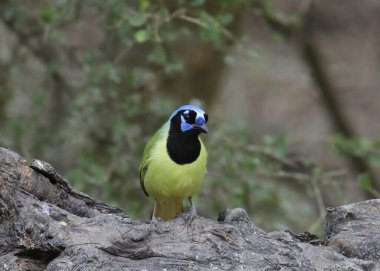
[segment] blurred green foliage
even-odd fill
[[[351,156],[363,159],[368,162],[368,164],[374,167],[380,166],[380,139],[371,139],[364,137],[348,138],[340,134],[338,134],[332,137],[332,145],[337,154],[343,157]],[[369,176],[368,172],[362,172],[357,176],[357,180],[362,188],[362,189],[371,193],[375,195],[379,195],[375,188],[375,184],[373,179]]]
[[[380,140],[376,139],[372,140],[368,138],[363,137],[351,138],[347,138],[339,134],[332,137],[332,143],[335,150],[338,154],[342,156],[349,155],[354,155],[352,156],[363,158],[369,161],[372,165],[376,166],[380,166]]]
[[[43,92],[36,91],[30,95],[32,99],[31,111],[20,117],[10,117],[4,130],[9,137],[2,139],[2,144],[14,147],[30,159],[37,154],[44,156],[46,150],[56,148],[63,144],[77,148],[75,157],[64,157],[64,159],[74,159],[74,165],[64,174],[77,189],[113,204],[124,207],[130,216],[142,218],[148,217],[151,207],[149,200],[144,197],[139,186],[138,175],[139,162],[144,146],[148,139],[166,120],[172,110],[185,101],[180,102],[176,98],[160,93],[160,82],[168,78],[177,78],[184,71],[188,55],[175,47],[193,40],[211,44],[216,50],[227,52],[233,36],[226,28],[233,20],[234,8],[239,8],[245,3],[226,0],[208,4],[204,1],[175,1],[168,3],[161,1],[136,1],[128,3],[120,0],[90,2],[75,0],[67,1],[47,1],[34,6],[19,2],[6,2],[1,10],[1,15],[15,30],[41,40],[53,51],[58,51],[57,58],[45,57],[45,52],[34,51],[46,66],[46,70],[56,79],[62,80],[61,70],[74,66],[80,67],[76,70],[86,78],[79,87],[58,83],[59,90],[69,97],[64,104],[65,112],[59,112],[60,128],[51,130],[49,120],[41,117],[50,105],[52,97]],[[85,46],[81,48],[67,48],[68,29],[77,23],[79,14],[87,10],[94,11],[98,19],[91,27],[98,28],[105,34],[104,41],[96,46]],[[32,147],[22,140],[27,136],[32,137]],[[37,131],[34,137],[30,135],[31,131]],[[211,187],[213,182],[209,181]]]

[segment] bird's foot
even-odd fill
[[[162,221],[161,218],[156,218],[156,216],[152,216],[150,223],[150,225],[154,225],[155,226],[160,222]]]
[[[159,216],[158,218],[154,216],[152,216],[150,223],[150,227],[148,227],[152,230],[156,230],[163,222],[161,218]]]
[[[157,217],[152,217],[152,218],[150,222],[149,230],[151,231],[155,231],[155,232],[160,234],[165,233],[169,231],[170,231],[170,229],[166,224],[160,217],[156,218]]]
[[[185,217],[186,222],[186,226],[187,228],[190,227],[194,220],[197,216],[197,212],[194,206],[191,206],[188,211],[187,214],[186,219]]]

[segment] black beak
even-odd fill
[[[208,134],[208,127],[206,123],[201,124],[203,125],[195,125],[200,131],[206,134]]]

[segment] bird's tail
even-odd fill
[[[182,200],[180,199],[161,199],[157,201],[156,217],[160,217],[162,220],[166,221],[175,218],[175,216],[179,213],[183,212],[183,207]]]

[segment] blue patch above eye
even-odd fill
[[[197,117],[195,121],[196,124],[199,125],[203,125],[205,122],[204,118],[201,117]]]

